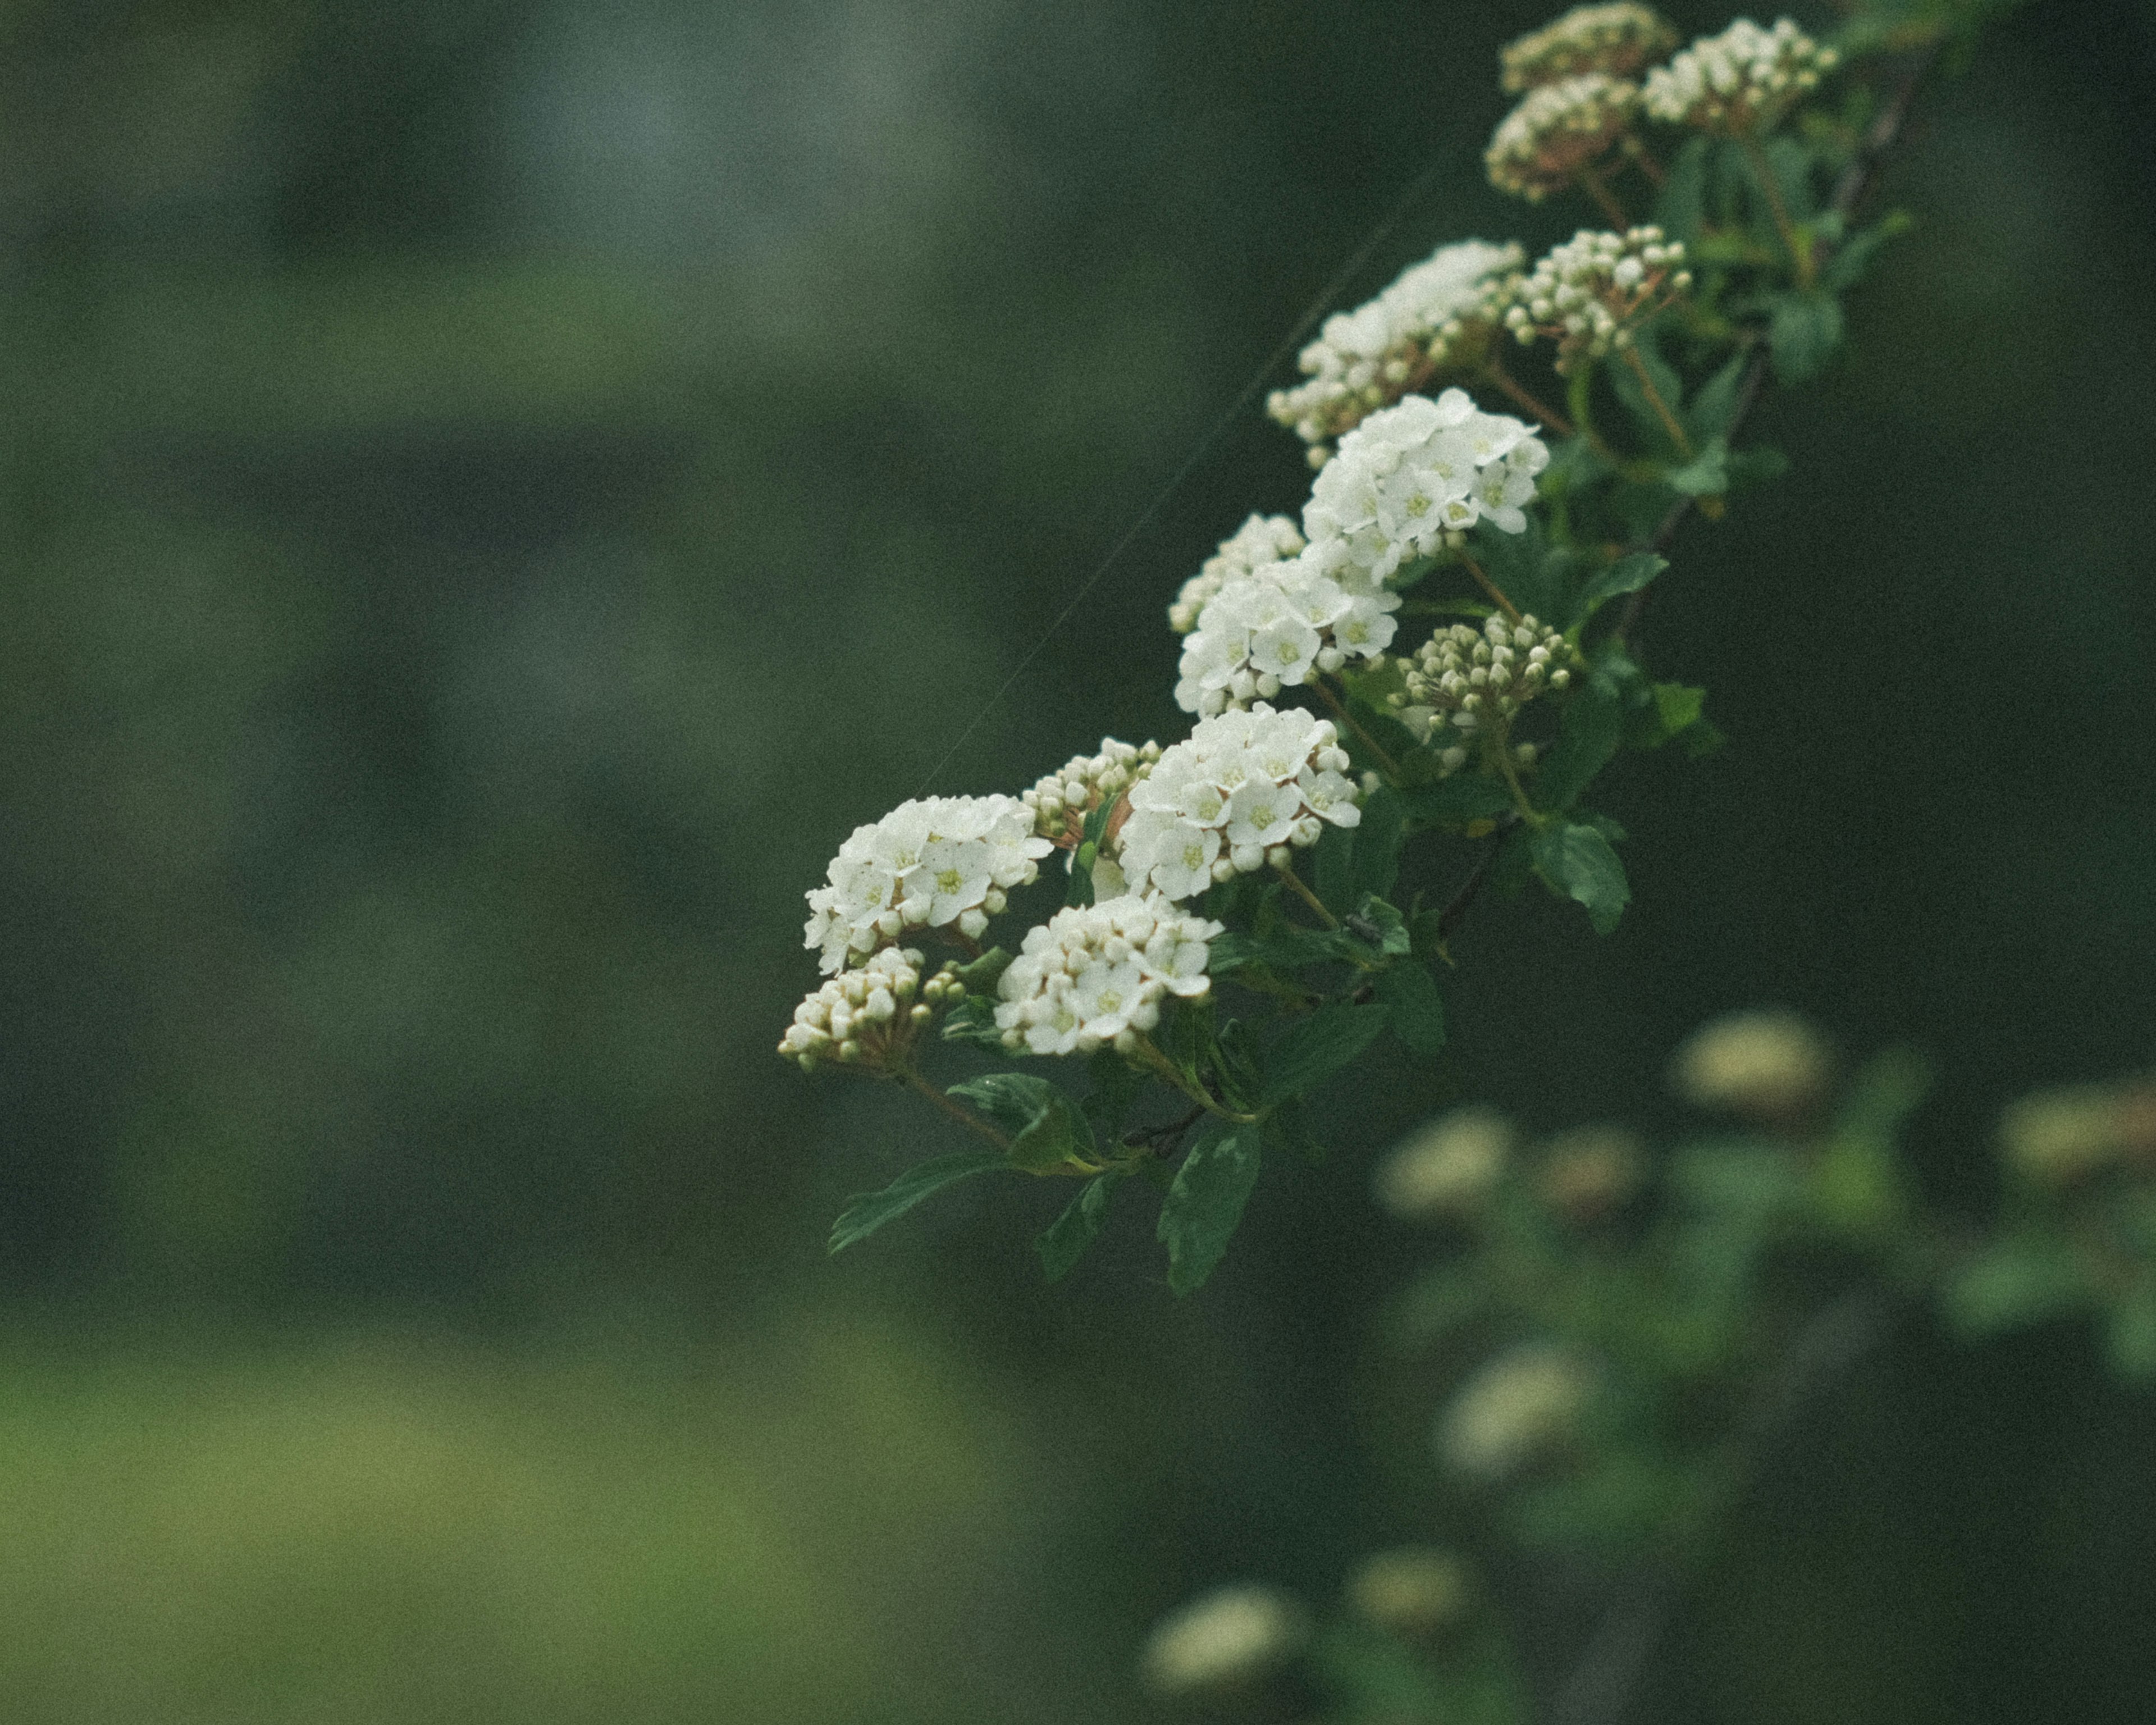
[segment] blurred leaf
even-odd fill
[[[1374,1005],[1358,1006],[1333,1002],[1293,1024],[1267,1053],[1261,1105],[1270,1105],[1287,1097],[1307,1096],[1328,1078],[1357,1058],[1383,1029],[1389,1018],[1386,1008]]]
[[[1697,497],[1721,495],[1729,490],[1728,451],[1726,441],[1717,438],[1700,449],[1691,461],[1665,472],[1664,480],[1671,488],[1685,495]]]
[[[1445,1028],[1442,999],[1435,980],[1422,965],[1411,960],[1394,965],[1378,977],[1375,985],[1376,998],[1385,1007],[1393,1034],[1412,1051],[1426,1058],[1435,1056],[1445,1045]]]
[[[1685,733],[1702,718],[1706,690],[1673,683],[1650,685],[1650,700],[1633,711],[1628,721],[1625,739],[1626,746],[1637,750],[1652,750]]]
[[[1417,820],[1433,825],[1463,825],[1479,820],[1491,819],[1510,812],[1513,806],[1510,789],[1501,779],[1477,773],[1463,773],[1435,784],[1419,788],[1404,794],[1402,800],[1408,813]]]
[[[2112,1307],[2107,1328],[2107,1348],[2112,1366],[2124,1379],[2140,1384],[2156,1380],[2156,1282],[2144,1280],[2128,1290]]]
[[[1052,1285],[1065,1277],[1102,1230],[1114,1186],[1124,1177],[1120,1170],[1112,1170],[1092,1178],[1083,1186],[1057,1219],[1035,1241],[1045,1281]]]
[[[1980,1338],[2088,1310],[2095,1303],[2096,1291],[2085,1261],[2069,1241],[2045,1234],[2025,1232],[1999,1240],[1979,1253],[1948,1283],[1943,1306],[1949,1319],[1965,1337]]]
[[[1596,932],[1607,934],[1615,928],[1630,897],[1629,886],[1621,861],[1602,834],[1592,826],[1558,821],[1534,833],[1529,848],[1535,866],[1556,894],[1578,901],[1587,911]]]
[[[1737,1215],[1756,1222],[1794,1206],[1802,1194],[1803,1170],[1782,1147],[1761,1142],[1742,1141],[1689,1146],[1673,1157],[1670,1168],[1671,1187],[1691,1208],[1705,1213]]]
[[[1161,1209],[1157,1236],[1168,1250],[1170,1289],[1179,1296],[1204,1286],[1225,1251],[1256,1181],[1261,1160],[1261,1135],[1255,1127],[1234,1125],[1211,1116],[1178,1170]]]
[[[1913,219],[1905,212],[1894,210],[1877,222],[1848,236],[1834,252],[1821,275],[1822,285],[1830,293],[1840,293],[1856,285],[1867,272],[1885,245],[1914,226]]]
[[[1840,305],[1830,294],[1791,292],[1776,295],[1771,302],[1768,341],[1776,377],[1784,384],[1801,384],[1819,374],[1842,338],[1844,322]]]
[[[1718,441],[1725,444],[1736,413],[1741,382],[1751,354],[1742,350],[1733,354],[1700,388],[1681,417],[1687,430],[1696,444],[1704,446]]]
[[[1656,203],[1656,221],[1673,238],[1681,241],[1694,251],[1705,218],[1710,157],[1713,141],[1697,135],[1687,139],[1671,160]]]
[[[865,1238],[936,1193],[960,1180],[1008,1165],[1001,1152],[968,1150],[934,1158],[915,1166],[880,1192],[855,1197],[834,1224],[827,1250],[833,1255]]]

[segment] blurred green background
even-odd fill
[[[1359,300],[1444,238],[1563,238],[1578,213],[1509,204],[1481,183],[1499,44],[1551,10],[1510,0],[1190,0],[280,3],[15,0],[0,11],[0,1712],[11,1721],[1106,1721],[1137,1716],[1132,1648],[1152,1618],[1199,1586],[1258,1574],[1326,1598],[1360,1552],[1448,1526],[1420,1450],[1391,1443],[1359,1337],[1410,1252],[1365,1197],[1368,1159],[1443,1101],[1486,1096],[1543,1129],[1612,1117],[1666,1126],[1666,1054],[1701,1017],[1764,1000],[1804,1009],[1854,1049],[1913,1040],[1943,1074],[1919,1133],[1939,1194],[1981,1205],[1991,1117],[2020,1089],[2144,1065],[2156,1022],[2156,600],[2151,598],[2156,8],[2125,0],[2031,6],[1928,100],[1884,190],[1921,223],[1857,298],[1851,347],[1824,386],[1759,415],[1795,475],[1683,540],[1645,638],[1657,671],[1705,685],[1732,747],[1706,763],[1635,762],[1616,794],[1637,901],[1606,942],[1551,901],[1491,902],[1461,937],[1445,1060],[1338,1101],[1332,1168],[1277,1170],[1214,1286],[1175,1303],[1133,1213],[1063,1289],[1039,1289],[1025,1240],[1065,1194],[986,1182],[834,1264],[821,1247],[839,1203],[948,1142],[925,1109],[785,1067],[769,1049],[814,970],[799,899],[846,831],[911,793],[1373,223],[1431,162],[1443,171],[1346,292]],[[1696,1720],[2146,1719],[2155,1692],[2156,1424],[2064,1332],[1959,1363],[1914,1336],[1820,1416],[1657,1663],[1655,1716]],[[1293,511],[1307,483],[1296,445],[1245,411],[932,785],[1014,791],[1101,735],[1176,737],[1166,598],[1251,507]],[[1592,1616],[1593,1577],[1513,1578],[1551,1670]]]

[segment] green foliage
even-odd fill
[[[1257,1179],[1261,1157],[1261,1136],[1255,1127],[1215,1119],[1209,1121],[1179,1167],[1161,1209],[1157,1235],[1168,1250],[1169,1287],[1179,1296],[1204,1286],[1224,1253]]]
[[[1009,1165],[999,1151],[968,1151],[951,1153],[916,1164],[877,1193],[855,1197],[835,1223],[827,1248],[832,1255],[865,1239],[931,1196],[957,1181]]]
[[[996,1072],[952,1086],[950,1095],[969,1102],[1012,1136],[1008,1158],[1012,1167],[1042,1174],[1083,1165],[1094,1152],[1093,1130],[1084,1112],[1067,1094],[1047,1080],[1029,1073]]]
[[[1262,1101],[1268,1105],[1310,1093],[1358,1057],[1385,1026],[1389,1013],[1385,1007],[1332,1003],[1291,1024],[1267,1054]]]
[[[1529,845],[1535,868],[1556,895],[1576,901],[1584,907],[1597,933],[1613,932],[1630,896],[1625,870],[1608,839],[1594,826],[1558,820],[1534,832]]]
[[[1839,300],[1828,293],[1791,291],[1774,295],[1770,303],[1768,341],[1776,377],[1785,384],[1799,384],[1810,380],[1822,371],[1842,338],[1845,321]]]
[[[1098,1235],[1106,1221],[1110,1198],[1117,1182],[1124,1177],[1120,1170],[1110,1170],[1087,1181],[1055,1222],[1037,1238],[1035,1245],[1045,1281],[1052,1284],[1065,1277]]]
[[[1374,985],[1378,1000],[1385,1008],[1392,1033],[1411,1051],[1427,1059],[1440,1052],[1446,1038],[1443,1003],[1435,980],[1422,965],[1411,961],[1395,965],[1378,976]]]

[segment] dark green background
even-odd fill
[[[1854,1050],[1913,1040],[1943,1076],[1918,1130],[1927,1173],[1951,1203],[1985,1202],[1989,1120],[2019,1091],[2144,1065],[2156,1002],[2156,610],[2150,581],[2156,13],[2119,0],[2031,6],[1928,98],[1881,191],[1920,221],[1853,303],[1851,346],[1825,383],[1757,417],[1794,476],[1680,540],[1643,636],[1657,673],[1704,685],[1731,747],[1707,762],[1636,762],[1612,788],[1636,901],[1609,940],[1549,901],[1491,901],[1459,940],[1446,1060],[1328,1101],[1332,1168],[1276,1171],[1214,1286],[1178,1304],[1133,1214],[1063,1289],[1040,1290],[1025,1242],[1065,1194],[1016,1181],[966,1189],[834,1265],[821,1239],[842,1198],[948,1142],[925,1108],[786,1068],[768,1050],[814,972],[799,898],[847,830],[918,790],[1014,791],[1100,736],[1178,736],[1165,600],[1250,508],[1294,511],[1307,483],[1293,439],[1242,412],[977,729],[961,734],[1405,187],[1442,169],[1345,292],[1356,300],[1445,238],[1562,238],[1585,212],[1508,203],[1481,182],[1498,44],[1545,15],[1523,4],[1101,3],[18,4],[0,11],[0,1678],[18,1719],[1122,1719],[1142,1626],[1197,1587],[1256,1574],[1326,1599],[1361,1551],[1450,1527],[1419,1448],[1371,1410],[1437,1392],[1391,1384],[1361,1344],[1372,1302],[1413,1260],[1363,1197],[1369,1157],[1448,1097],[1496,1099],[1538,1129],[1613,1117],[1673,1127],[1661,1065],[1702,1016],[1767,1000],[1805,1009]],[[2153,1426],[2065,1332],[1967,1363],[1912,1333],[1804,1434],[1657,1668],[1660,1716],[1697,1720],[2136,1719],[2150,1708]],[[1554,1667],[1594,1605],[1592,1577],[1509,1576]]]

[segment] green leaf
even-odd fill
[[[1320,1084],[1356,1059],[1385,1026],[1389,1012],[1380,1005],[1357,1006],[1333,1002],[1293,1024],[1266,1055],[1266,1079],[1261,1096],[1261,1106],[1272,1104],[1287,1097],[1309,1095]]]
[[[1628,357],[1613,355],[1606,373],[1617,396],[1629,411],[1651,449],[1666,452],[1672,447],[1669,432]],[[1681,424],[1682,381],[1661,355],[1652,325],[1637,330],[1627,354],[1635,357],[1662,402]]]
[[[1762,445],[1731,452],[1726,460],[1729,490],[1735,492],[1779,480],[1789,472],[1791,465],[1786,454],[1778,449]]]
[[[1168,1285],[1178,1296],[1204,1286],[1224,1254],[1256,1182],[1261,1160],[1261,1134],[1255,1126],[1238,1126],[1214,1118],[1209,1120],[1179,1167],[1163,1204],[1156,1234],[1168,1251]]]
[[[1102,1230],[1114,1185],[1123,1177],[1121,1171],[1109,1171],[1086,1183],[1055,1221],[1036,1239],[1035,1250],[1041,1261],[1045,1281],[1052,1285],[1065,1277]]]
[[[1308,853],[1312,861],[1312,888],[1320,901],[1337,914],[1345,911],[1353,903],[1356,891],[1355,829],[1328,825]]]
[[[1666,559],[1650,552],[1639,552],[1620,558],[1595,577],[1582,593],[1575,612],[1575,620],[1589,618],[1611,598],[1643,588],[1670,567]]]
[[[1630,898],[1629,886],[1622,864],[1604,835],[1593,826],[1558,822],[1535,832],[1529,845],[1534,865],[1556,894],[1578,901],[1586,910],[1597,932],[1605,934],[1614,929]]]
[[[1625,740],[1626,747],[1640,751],[1655,749],[1686,733],[1702,719],[1706,692],[1705,689],[1671,683],[1650,685],[1648,701],[1633,709],[1628,716]]]
[[[1128,1106],[1147,1084],[1147,1076],[1134,1068],[1111,1046],[1102,1046],[1086,1060],[1091,1089],[1081,1105],[1100,1137],[1113,1139],[1121,1133]]]
[[[966,964],[953,967],[952,973],[971,993],[993,995],[1003,973],[1013,961],[1014,954],[997,946]]]
[[[2069,1241],[2046,1234],[2024,1233],[2001,1240],[1978,1255],[1947,1286],[1944,1302],[1947,1316],[1965,1337],[1981,1338],[2086,1311],[2095,1303],[2095,1290],[2087,1266]]]
[[[1315,963],[1344,961],[1355,954],[1353,938],[1337,932],[1300,928],[1283,924],[1260,934],[1245,936],[1230,930],[1214,938],[1209,948],[1208,972],[1219,977],[1255,963],[1283,970],[1291,970]]]
[[[1512,798],[1508,787],[1499,778],[1476,773],[1463,773],[1404,793],[1402,799],[1407,811],[1414,819],[1430,825],[1466,825],[1479,820],[1492,819],[1512,810]]]
[[[1068,859],[1068,873],[1065,904],[1068,906],[1090,906],[1094,901],[1091,871],[1098,854],[1096,845],[1089,842],[1081,844]]]
[[[993,1049],[998,1055],[1010,1052],[1004,1045],[1004,1033],[996,1028],[996,1004],[984,994],[968,994],[943,1017],[943,1040],[947,1042],[969,1042],[978,1048]]]
[[[1673,489],[1688,496],[1710,496],[1723,495],[1729,489],[1728,449],[1725,441],[1717,438],[1698,450],[1691,460],[1664,474],[1665,481]]]
[[[2107,1328],[2107,1347],[2113,1367],[2123,1378],[2138,1384],[2156,1380],[2156,1281],[2144,1281],[2128,1291],[2113,1307]]]
[[[1091,1157],[1095,1143],[1092,1129],[1081,1110],[1067,1094],[1046,1080],[1027,1073],[997,1071],[951,1087],[949,1094],[973,1103],[979,1111],[1014,1135],[1008,1158],[1012,1166],[1041,1173],[1062,1168],[1075,1158]]]
[[[1712,140],[1702,136],[1688,139],[1671,162],[1664,184],[1657,195],[1655,220],[1671,236],[1692,246],[1704,223]]]
[[[1383,957],[1404,957],[1412,948],[1412,939],[1404,916],[1396,907],[1374,894],[1366,894],[1346,921],[1347,931]]]
[[[1442,999],[1431,974],[1419,963],[1409,962],[1398,964],[1378,976],[1375,984],[1376,999],[1385,1007],[1394,1034],[1410,1050],[1428,1059],[1440,1051],[1446,1036]]]
[[[1625,704],[1617,682],[1605,675],[1594,675],[1575,690],[1565,705],[1558,739],[1543,758],[1532,782],[1537,806],[1553,813],[1567,809],[1620,749],[1625,732]]]
[[[1785,385],[1809,381],[1822,370],[1843,336],[1843,314],[1838,300],[1825,294],[1789,292],[1774,296],[1768,336],[1776,377]]]
[[[999,1152],[968,1150],[932,1159],[915,1166],[877,1194],[856,1195],[835,1222],[827,1250],[833,1255],[864,1239],[943,1188],[969,1177],[1007,1165]]]
[[[1352,854],[1353,880],[1358,891],[1384,898],[1393,891],[1404,838],[1405,813],[1399,793],[1382,785],[1364,799]]]
[[[1735,417],[1740,386],[1748,355],[1743,351],[1732,355],[1702,388],[1681,417],[1696,444],[1705,445],[1718,440],[1725,441],[1731,424]]]
[[[1840,293],[1856,285],[1869,270],[1883,246],[1915,225],[1912,218],[1904,211],[1893,211],[1876,223],[1851,234],[1834,251],[1820,276],[1823,285],[1830,292]]]

